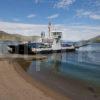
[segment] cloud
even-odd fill
[[[41,0],[35,0],[36,5],[37,4],[43,1]]]
[[[13,21],[17,22],[20,21],[18,18],[14,18]]]
[[[0,17],[0,21],[3,21],[2,17],[1,19]]]
[[[100,20],[100,15],[93,14],[89,16],[91,18],[96,20]]]
[[[76,13],[77,16],[80,17],[84,17],[96,20],[100,20],[100,14],[98,12],[86,11],[82,9],[81,10],[77,10]]]
[[[53,6],[56,8],[64,8],[68,7],[74,3],[76,1],[74,0],[59,0],[59,2],[58,2]]]
[[[97,5],[95,6],[100,7],[100,0],[93,0],[95,1],[91,0],[92,3],[93,1],[94,5]]]
[[[39,1],[40,0],[35,0],[35,3],[38,3]]]
[[[37,16],[35,14],[31,14],[26,17],[28,18],[33,18]]]
[[[55,27],[57,27],[56,30],[59,30],[63,32],[63,38],[64,40],[68,40],[71,41],[69,40],[75,41],[82,40],[86,40],[93,37],[100,35],[100,26],[93,26],[83,25],[79,25],[75,24],[77,25],[71,26],[61,25]]]
[[[60,16],[58,15],[60,14],[54,14],[50,16],[48,16],[48,19],[54,19]]]
[[[0,30],[2,30],[9,33],[14,34],[19,34],[28,36],[29,35],[40,35],[41,33],[41,31],[45,31],[48,32],[48,29],[46,25],[41,25],[37,24],[39,25],[33,24],[27,24],[12,22],[8,22],[0,21]]]
[[[82,17],[83,16],[87,16],[91,15],[91,12],[89,11],[85,11],[82,9],[80,10],[75,11],[77,12],[77,16]]]
[[[59,31],[63,32],[63,40],[74,41],[83,40],[88,39],[94,37],[98,35],[100,35],[100,26],[96,26],[80,25],[76,25],[78,24],[71,26],[64,25],[62,24],[58,24],[60,25],[55,25],[56,30]],[[6,22],[0,21],[0,30],[13,34],[19,34],[28,36],[31,35],[29,36],[33,35],[37,35],[40,36],[40,35],[43,30],[46,34],[47,36],[48,34],[48,25],[31,24],[16,23]]]

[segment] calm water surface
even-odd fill
[[[100,43],[96,43],[86,46],[82,47],[75,52],[69,53],[57,53],[45,55],[49,57],[48,58],[47,60],[39,61],[33,61],[29,68],[27,70],[28,73],[32,75],[33,74],[37,71],[37,73],[40,72],[40,73],[44,73],[52,71],[52,72],[65,77],[73,78],[79,80],[81,80],[85,82],[93,85],[100,86]]]

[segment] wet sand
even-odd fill
[[[46,93],[41,89],[45,87],[41,87],[41,84],[40,86],[41,88],[40,88],[36,86],[32,84],[34,84],[34,80],[30,79],[32,78],[28,76],[24,71],[17,63],[12,60],[6,60],[8,59],[4,60],[4,59],[2,60],[1,58],[0,63],[0,100],[61,100],[61,98],[60,96],[55,93],[54,97],[51,92],[50,93],[48,89],[48,92],[46,88],[44,90],[46,90],[47,93]],[[57,99],[55,96],[59,97],[60,99]],[[63,99],[62,97],[63,100],[70,100],[66,98],[67,99]]]

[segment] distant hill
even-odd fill
[[[91,43],[100,43],[100,35],[98,36],[97,36],[93,38],[86,40],[82,40],[74,43],[75,47],[78,47],[76,48],[80,47],[85,46]]]
[[[100,44],[100,34],[99,36],[92,38],[87,41],[91,42],[99,42]]]
[[[25,36],[17,34],[10,34],[3,31],[0,31],[0,40],[9,40],[22,41],[35,41],[41,37],[39,36]]]

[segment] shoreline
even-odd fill
[[[33,73],[35,74],[32,74],[33,76],[30,75],[30,76],[32,79],[33,80],[34,80],[40,83],[40,85],[45,86],[45,87],[50,89],[56,92],[57,93],[61,94],[59,95],[65,95],[63,96],[68,97],[72,100],[90,100],[88,99],[95,100],[99,100],[100,96],[100,91],[99,87],[98,90],[94,90],[96,89],[90,85],[84,84],[84,82],[78,80],[67,78],[67,79],[61,76],[58,76],[54,77],[56,76],[52,73],[46,72],[46,74],[44,73],[37,73],[34,71]],[[35,84],[39,87],[39,84],[38,86],[36,82]],[[21,63],[20,61],[19,65]],[[21,65],[22,67],[24,66],[22,65]],[[26,74],[28,74],[27,71]],[[24,60],[23,62],[25,62]],[[82,96],[79,96],[80,95]]]
[[[23,85],[21,85],[21,87],[20,88],[23,88],[24,89],[25,88],[29,89],[29,91],[26,92],[30,92],[30,94],[32,94],[32,90],[39,91],[39,93],[36,94],[36,95],[41,97],[41,95],[40,95],[42,91],[42,95],[43,97],[42,98],[44,98],[44,99],[42,99],[40,98],[40,100],[80,100],[80,98],[79,99],[77,99],[78,97],[77,98],[74,98],[74,96],[72,97],[72,95],[67,95],[60,91],[59,91],[60,90],[55,88],[53,85],[54,89],[51,88],[49,87],[50,86],[50,83],[48,83],[48,85],[45,84],[45,82],[43,82],[44,80],[41,80],[41,79],[40,80],[37,77],[36,78],[34,78],[31,76],[27,72],[25,72],[25,70],[22,68],[22,66],[17,62],[16,59],[0,59],[0,65],[4,66],[3,62],[6,62],[6,65],[5,65],[6,67],[5,68],[1,67],[1,69],[3,69],[4,72],[2,72],[2,70],[0,72],[2,72],[2,74],[0,73],[0,76],[1,78],[0,79],[2,79],[0,83],[1,86],[2,81],[3,80],[3,77],[8,77],[8,78],[5,78],[5,81],[3,82],[3,84],[6,84],[8,86],[10,85],[11,90],[13,88],[16,90],[14,92],[16,93],[13,95],[13,98],[14,98],[14,95],[16,95],[16,94],[18,91],[16,91],[17,88],[19,88],[19,84],[18,87],[17,87],[17,84],[16,87],[12,87],[11,84],[14,85],[21,81],[22,83],[21,84],[23,84]],[[73,91],[74,89],[79,88],[80,89],[80,92],[79,93],[81,96],[83,91],[83,95],[85,91],[84,91],[87,88],[85,87],[85,89],[84,89],[84,85],[83,85],[79,83],[77,81],[73,81],[73,80],[67,79],[67,84],[66,84],[66,88],[68,92],[71,92],[73,94],[75,91]],[[89,93],[90,97],[83,97],[87,99],[84,99],[84,100],[89,100],[90,98],[92,98],[91,100],[99,100],[99,97],[95,94],[95,91],[91,87],[88,88],[88,91],[86,90],[87,92],[85,93],[86,94],[86,93]],[[4,95],[5,98],[7,96],[11,98],[5,100],[13,100],[12,97],[10,93],[11,91],[8,91],[8,94],[10,94],[10,95]],[[23,93],[19,94],[19,95],[21,99],[19,99],[19,100],[23,100],[22,98],[24,98],[24,100],[27,100],[25,97],[22,96],[23,95]],[[32,98],[29,97],[29,100],[33,100],[33,98],[34,96],[31,96]],[[0,98],[1,98],[1,94],[3,94],[1,93],[1,89],[0,89]],[[8,76],[6,74],[5,72],[8,72],[9,73]],[[64,79],[61,79],[61,81],[66,82],[66,81],[64,81]],[[8,81],[8,83],[7,84],[6,83],[4,83],[5,81]],[[12,73],[10,73],[10,69],[12,70]],[[14,100],[18,100],[19,97],[15,99]],[[16,79],[16,77],[19,78],[20,80]],[[73,84],[75,84],[76,85],[76,87],[75,86],[73,86]],[[77,86],[77,85],[82,85],[82,86]],[[8,77],[11,74],[12,76]],[[15,74],[17,74],[15,75],[16,77],[13,76]],[[11,83],[8,85],[9,82]],[[0,100],[3,100],[4,98],[3,99],[0,99]],[[39,99],[36,99],[36,100],[39,100]],[[9,67],[8,69],[7,67]],[[27,86],[27,84],[29,85]],[[8,89],[9,87],[7,87]],[[31,89],[29,87],[31,87]],[[71,85],[72,85],[72,88]],[[24,80],[22,81],[22,80]],[[16,81],[14,82],[14,81]],[[24,87],[23,86],[24,85]],[[6,91],[6,89],[5,90]],[[28,95],[30,95],[28,94]],[[24,95],[24,96],[26,96]],[[45,99],[45,98],[47,98]],[[7,69],[6,68],[7,68]],[[13,79],[12,78],[13,78]],[[74,82],[74,83],[73,82]],[[62,84],[63,85],[63,84]],[[70,84],[70,85],[69,84]],[[70,87],[69,87],[70,86]],[[0,88],[1,88],[1,87]],[[70,87],[71,87],[71,88]],[[54,89],[55,89],[55,90]],[[4,90],[3,90],[4,91]],[[58,91],[57,90],[58,90]],[[33,93],[34,94],[34,93]],[[16,96],[15,97],[16,97]],[[93,98],[92,97],[93,97]],[[82,100],[83,100],[83,99]]]
[[[67,100],[71,100],[69,99],[64,97],[59,94],[52,91],[48,88],[44,87],[46,86],[41,85],[41,83],[37,83],[37,81],[31,78],[20,66],[20,65],[16,64],[18,63],[16,62],[12,59],[0,59],[0,100],[34,100],[32,99],[39,100],[62,100],[60,99]]]
[[[21,76],[22,77],[29,83],[39,89],[46,94],[46,95],[51,97],[55,99],[53,100],[62,100],[60,99],[67,100],[72,100],[70,99],[66,96],[62,95],[58,92],[56,92],[46,86],[44,85],[46,84],[43,84],[39,81],[35,79],[33,79],[29,74],[28,76],[27,72],[25,72],[23,68],[15,61],[14,64],[18,64],[19,67],[18,67],[15,65],[14,67],[15,69]]]

